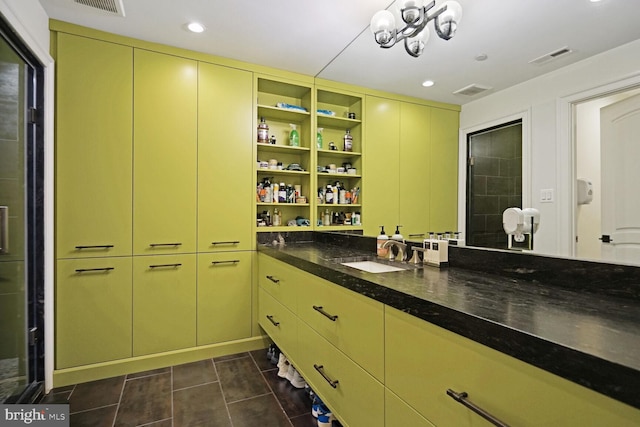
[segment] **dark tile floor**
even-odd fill
[[[317,422],[311,415],[311,403],[304,390],[294,388],[288,381],[277,376],[277,368],[266,359],[266,350],[258,350],[176,366],[53,389],[44,399],[43,403],[70,403],[70,427],[90,426],[95,427],[145,426],[153,427],[213,426],[254,427],[296,427],[317,426]]]

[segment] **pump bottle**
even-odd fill
[[[387,248],[383,248],[384,243],[389,240],[389,238],[386,234],[384,228],[384,226],[379,226],[381,227],[381,231],[377,238],[377,255],[380,257],[386,257],[388,254],[389,249]]]

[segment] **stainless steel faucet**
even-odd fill
[[[388,240],[383,243],[382,248],[389,248],[388,260],[393,261],[397,259],[401,261],[405,261],[406,257],[407,245],[404,243],[394,240]],[[393,247],[397,248],[397,257],[394,252]]]

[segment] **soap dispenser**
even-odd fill
[[[402,234],[400,234],[399,228],[403,226],[397,224],[396,229],[394,235],[391,236],[391,239],[394,240],[405,243],[404,242],[404,239]]]
[[[299,134],[297,130],[297,126],[294,124],[290,124],[291,128],[291,130],[289,136],[289,140],[290,146],[298,147],[300,145],[299,138]]]
[[[389,238],[386,234],[384,228],[384,226],[380,226],[381,230],[380,234],[377,238],[377,255],[380,257],[386,257],[388,254],[388,248],[384,248],[383,246],[385,242],[389,240]]]

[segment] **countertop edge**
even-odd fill
[[[637,391],[640,380],[640,371],[583,352],[512,328],[492,321],[471,315],[358,278],[330,268],[269,247],[258,247],[259,252],[279,260],[314,275],[426,321],[505,354],[636,408],[640,409],[640,396]]]

